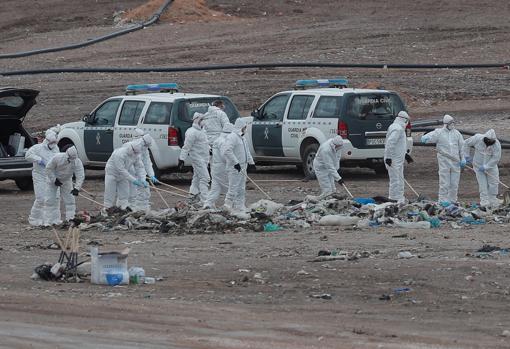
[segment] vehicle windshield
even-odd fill
[[[205,114],[209,108],[215,100],[223,100],[225,107],[224,111],[227,115],[232,123],[240,116],[235,106],[229,100],[224,98],[210,97],[205,98],[196,98],[187,100],[182,103],[179,109],[179,119],[185,121],[192,122],[192,118],[195,112]]]
[[[352,118],[356,118],[364,120],[387,119],[393,119],[404,107],[402,102],[398,96],[394,94],[385,94],[372,93],[368,94],[361,94],[349,96],[347,100],[347,106],[346,115]]]

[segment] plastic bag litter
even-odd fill
[[[281,230],[281,227],[279,225],[275,224],[271,223],[273,222],[269,222],[265,224],[264,225],[264,231],[267,232],[272,232]]]
[[[360,220],[362,218],[354,216],[336,215],[328,215],[323,217],[319,220],[319,224],[323,226],[336,226],[353,225],[357,224]]]
[[[431,227],[431,223],[427,221],[411,222],[406,222],[398,220],[394,220],[395,227],[396,226],[401,228],[416,229],[430,229]]]
[[[269,216],[273,215],[284,207],[284,205],[279,203],[264,199],[262,199],[258,201],[249,206],[249,209],[258,213],[264,213]]]

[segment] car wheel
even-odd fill
[[[58,145],[60,152],[65,152],[64,148],[65,149],[66,149],[72,146],[74,146],[74,143],[70,140],[66,138],[63,138],[58,144]]]
[[[306,146],[303,153],[302,162],[303,172],[305,176],[305,178],[310,179],[316,179],[313,167],[313,163],[314,159],[319,147],[319,144],[315,143],[313,143]]]
[[[15,182],[18,188],[23,191],[28,191],[33,190],[33,182],[31,177],[26,177],[22,178],[19,178],[15,179]]]

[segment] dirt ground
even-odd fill
[[[508,226],[492,224],[457,230],[446,227],[432,230],[311,228],[270,233],[248,232],[177,236],[146,232],[83,232],[83,252],[91,241],[101,242],[101,249],[132,247],[128,264],[144,267],[148,275],[164,278],[156,284],[113,288],[80,283],[55,283],[29,280],[34,267],[44,262],[56,262],[58,251],[45,248],[53,242],[51,231],[28,228],[27,217],[34,195],[18,191],[12,181],[0,182],[0,199],[4,202],[0,223],[0,348],[65,348],[70,347],[101,348],[510,348],[509,294],[510,258],[481,259],[468,256],[485,244],[509,247]],[[509,4],[501,1],[370,1],[253,1],[207,0],[209,10],[167,17],[156,26],[82,49],[2,61],[0,71],[55,67],[84,67],[183,66],[231,63],[308,61],[370,63],[472,63],[508,61]],[[458,70],[402,70],[286,69],[164,74],[71,74],[0,77],[0,86],[34,87],[42,92],[25,125],[34,132],[54,124],[75,121],[110,95],[121,94],[129,83],[177,81],[188,91],[227,94],[245,114],[276,92],[291,87],[295,79],[344,75],[357,87],[374,83],[399,92],[405,99],[413,119],[436,118],[447,112],[457,117],[458,127],[480,131],[493,127],[500,137],[510,138],[510,71],[502,69]],[[77,42],[113,31],[113,12],[134,9],[147,1],[101,1],[53,0],[26,6],[27,1],[3,0],[0,9],[0,54]],[[418,191],[434,199],[437,194],[437,165],[431,148],[418,148],[414,150],[415,163],[406,169],[406,176]],[[343,176],[355,196],[387,195],[387,178],[363,169],[346,169]],[[265,183],[265,188],[282,203],[318,191],[317,181],[273,185]],[[371,252],[371,257],[355,261],[309,262],[322,248]],[[265,168],[252,175],[254,179],[302,179],[293,167]],[[469,202],[478,199],[475,177],[466,171],[461,177],[460,201]],[[102,198],[103,172],[88,170],[85,187]],[[182,179],[171,173],[163,177],[165,182],[185,189],[189,184],[189,174]],[[510,183],[510,156],[505,150],[501,163],[501,180]],[[385,301],[378,298],[403,286],[412,290]],[[407,260],[396,259],[399,251],[407,250],[420,257]],[[263,197],[253,187],[246,196],[249,204]],[[79,209],[98,210],[85,201],[78,200]],[[331,299],[317,299],[310,296],[331,293]],[[153,196],[153,206],[160,209],[164,204]],[[224,14],[212,20],[206,16],[218,12]],[[166,197],[173,204],[178,200]]]

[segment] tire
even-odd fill
[[[374,170],[377,175],[385,175],[387,174],[387,170],[385,166],[384,165],[380,165],[380,166],[373,167]]]
[[[22,191],[28,191],[33,190],[33,182],[31,177],[22,177],[24,178],[19,178],[15,179],[15,182],[18,188]]]
[[[74,144],[70,139],[64,138],[58,144],[58,145],[60,152],[64,152],[66,150],[62,150],[67,147],[68,148],[75,145]]]
[[[313,168],[313,161],[317,152],[319,148],[319,144],[317,143],[313,143],[306,146],[303,152],[302,160],[302,164],[303,172],[305,176],[305,178],[312,179],[316,179],[315,174]]]

